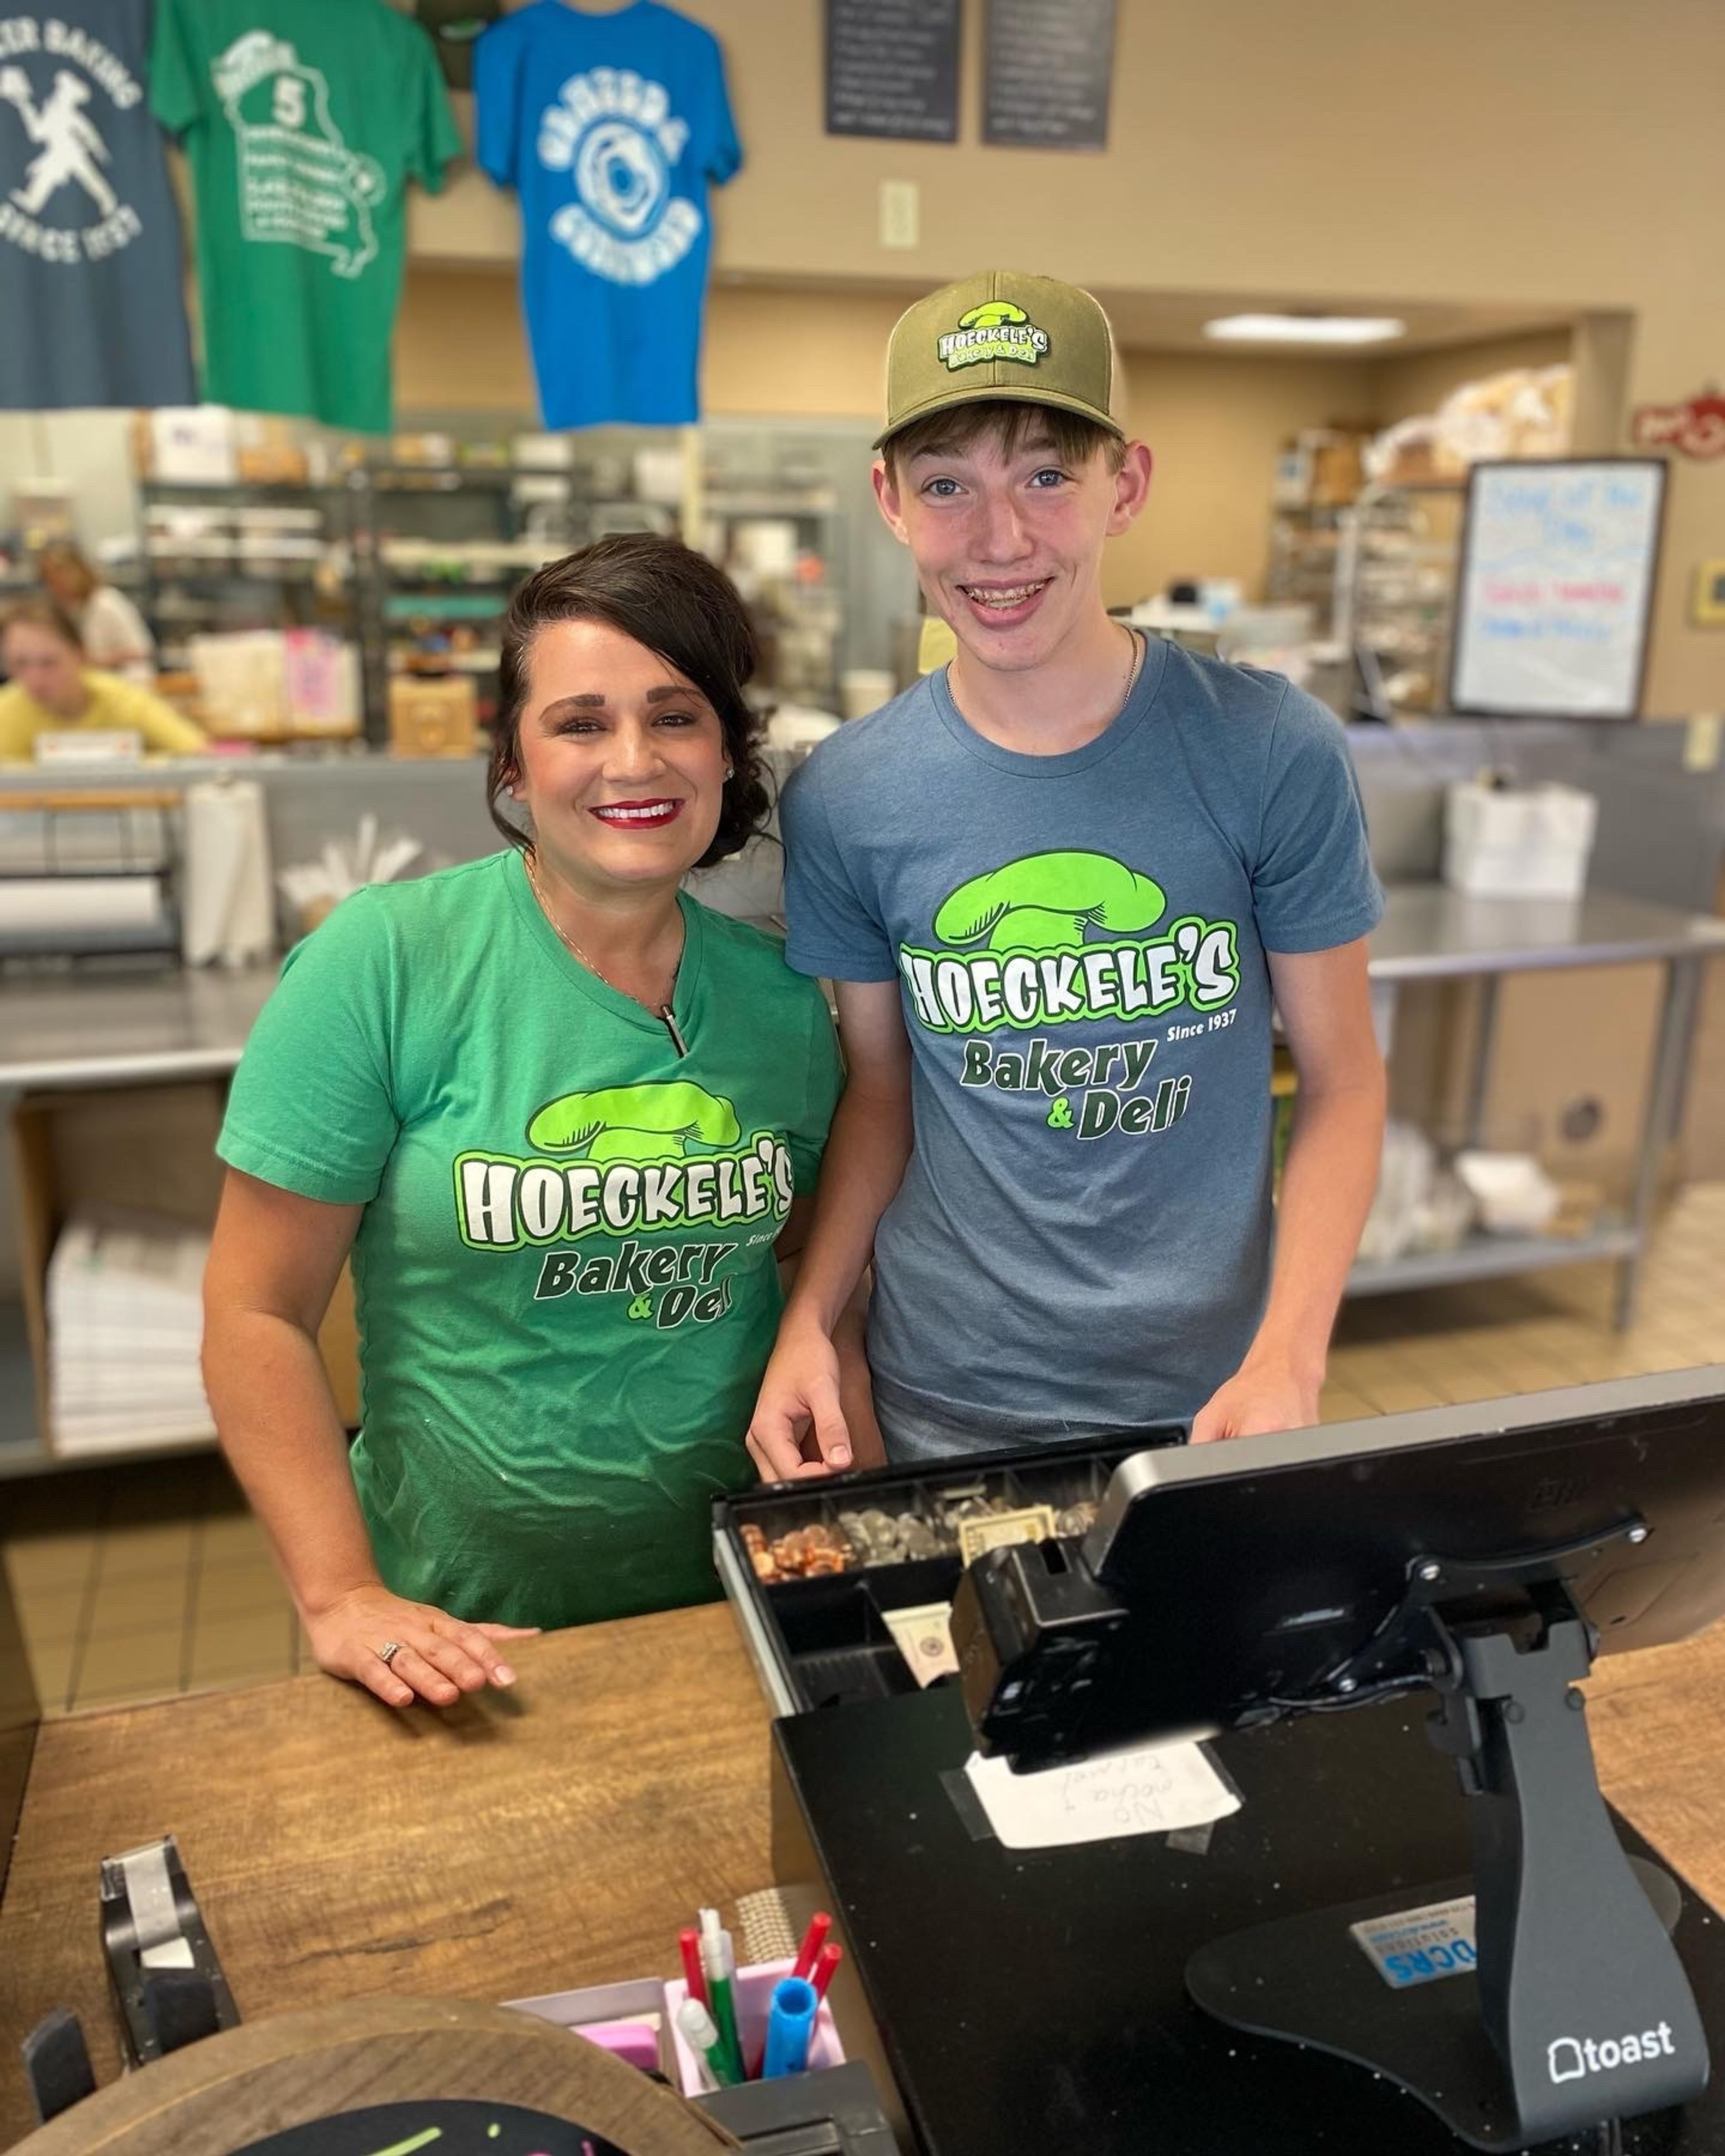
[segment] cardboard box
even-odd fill
[[[477,701],[475,682],[467,676],[432,677],[396,675],[391,679],[389,694],[389,727],[392,753],[401,757],[460,757],[474,755],[478,744]]]
[[[237,475],[234,413],[219,404],[183,408],[162,408],[141,415],[133,440],[141,475],[166,481],[208,484],[230,484]]]

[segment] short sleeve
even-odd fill
[[[448,166],[463,154],[465,145],[450,107],[442,69],[433,38],[423,28],[409,24],[416,32],[420,67],[420,92],[417,107],[418,121],[408,161],[408,173],[429,192],[440,192]]]
[[[1343,730],[1334,715],[1312,696],[1291,685],[1286,690],[1274,723],[1260,803],[1259,844],[1252,870],[1254,911],[1260,941],[1267,952],[1293,954],[1335,947],[1368,933],[1383,914],[1383,894],[1371,863],[1363,803]]]
[[[201,115],[200,75],[195,63],[195,48],[187,19],[189,0],[157,0],[149,60],[149,107],[161,125],[175,136],[182,134]]]
[[[500,187],[514,185],[519,145],[519,80],[521,41],[511,20],[506,18],[484,31],[473,49],[473,73],[476,138],[475,156],[480,167]]]
[[[234,1081],[217,1151],[228,1165],[295,1194],[333,1204],[364,1204],[374,1198],[400,1130],[391,1086],[390,1014],[393,1006],[392,963],[387,920],[374,894],[363,890],[350,897],[287,956],[281,979],[253,1029]]]
[[[883,982],[897,978],[897,961],[881,923],[860,897],[840,855],[824,792],[819,757],[808,761],[793,774],[780,802],[781,828],[786,850],[785,892],[788,963],[798,972],[850,982]]]
[[[711,114],[703,167],[706,178],[716,186],[728,182],[742,166],[742,151],[731,108],[721,48],[715,38],[711,49]]]
[[[843,1072],[836,1037],[824,997],[818,988],[810,988],[810,1036],[805,1097],[802,1112],[787,1136],[798,1193],[807,1194],[814,1188],[834,1112],[843,1088]]]
[[[86,658],[96,668],[107,669],[154,651],[153,641],[143,618],[126,595],[111,586],[100,585],[93,592],[80,624]]]

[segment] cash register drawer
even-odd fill
[[[1132,1453],[1183,1440],[1184,1425],[1165,1423],[1100,1440],[873,1470],[814,1483],[768,1486],[714,1503],[716,1568],[770,1703],[779,1715],[914,1691],[943,1674],[944,1620],[968,1553],[1001,1540],[1082,1534],[1089,1527],[1115,1465]]]

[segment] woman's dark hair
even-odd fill
[[[736,853],[767,824],[772,801],[758,740],[758,722],[742,694],[758,662],[758,643],[740,596],[721,569],[678,541],[655,535],[608,536],[534,572],[514,593],[502,629],[500,698],[487,780],[487,805],[492,821],[511,844],[525,848],[531,838],[501,810],[499,799],[521,776],[520,726],[527,697],[532,647],[540,632],[556,623],[587,619],[603,622],[650,649],[696,686],[718,716],[732,775],[723,788],[720,819],[712,842],[696,866],[706,867]]]

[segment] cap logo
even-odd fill
[[[960,316],[957,330],[941,335],[937,341],[937,357],[949,371],[985,362],[1005,360],[1034,367],[1050,348],[1047,332],[1034,325],[1024,310],[1004,300],[986,301]]]

